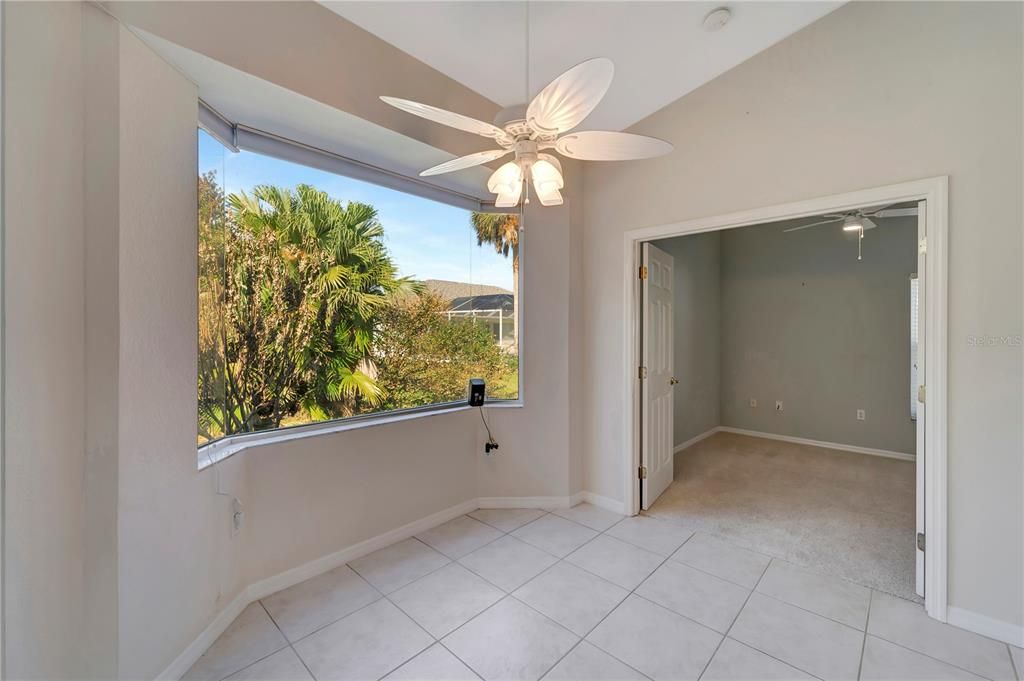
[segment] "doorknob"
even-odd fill
[[[669,384],[674,386],[678,384],[679,380],[672,376],[669,380]]]

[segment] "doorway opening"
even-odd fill
[[[945,288],[946,178],[937,178],[627,233],[626,338],[632,411],[627,417],[627,509],[663,517],[734,540],[738,544],[904,597],[923,599],[930,616],[945,621]]]

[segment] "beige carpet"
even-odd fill
[[[675,455],[675,479],[648,514],[723,536],[740,545],[905,598],[921,601],[914,593],[915,548],[915,465],[911,462],[727,433],[718,433]]]

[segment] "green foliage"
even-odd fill
[[[519,217],[513,214],[499,213],[473,212],[471,216],[471,226],[476,235],[478,247],[487,244],[492,245],[497,253],[507,258],[511,254],[512,258],[513,280],[513,343],[518,349],[519,291]]]
[[[225,359],[223,342],[224,268],[224,251],[226,227],[223,191],[217,182],[215,172],[211,171],[198,177],[198,324],[198,402],[199,406],[198,425],[200,440],[212,440],[224,434]]]
[[[419,289],[412,281],[399,277],[383,243],[383,229],[372,206],[356,203],[343,204],[307,184],[292,190],[264,185],[227,197],[223,229],[224,290],[220,296],[221,320],[212,315],[202,326],[219,327],[223,351],[222,378],[214,371],[200,377],[200,412],[206,416],[208,436],[280,427],[283,421],[303,411],[310,421],[349,415],[381,404],[385,394],[374,379],[375,370],[370,357],[377,316],[397,295],[406,295]],[[213,388],[223,382],[223,402],[203,406],[203,385]],[[205,255],[210,265],[201,262],[200,271],[216,269],[210,253]],[[201,225],[200,234],[217,229],[212,221],[208,229]],[[217,290],[207,282],[207,291]]]
[[[471,224],[476,234],[478,247],[488,243],[493,246],[498,254],[508,257],[511,252],[513,256],[513,271],[518,272],[519,223],[518,218],[515,214],[475,212],[471,216]]]
[[[378,382],[385,391],[384,407],[390,409],[405,408],[433,403],[460,400],[466,396],[468,378],[484,377],[490,386],[516,382],[516,359],[504,353],[495,341],[487,325],[467,319],[447,319],[447,303],[435,294],[426,292],[416,296],[411,296],[381,311],[379,331],[374,343],[373,358],[378,370]]]
[[[447,302],[407,278],[400,278],[383,242],[383,229],[372,206],[353,202],[345,204],[306,184],[290,189],[264,185],[226,197],[213,171],[198,177],[199,219],[199,326],[198,429],[200,443],[230,434],[463,399],[469,377],[485,377],[492,397],[515,397],[518,392],[517,357],[503,352],[484,323],[447,317]],[[473,217],[479,243],[492,243],[518,266],[518,234],[513,216],[486,216],[479,221]]]

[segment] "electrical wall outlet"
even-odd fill
[[[856,413],[856,417],[858,421],[864,421],[866,420],[866,416],[865,411],[864,409],[857,409]]]
[[[783,411],[783,402],[780,400],[776,400],[775,405],[776,412],[777,411]]]
[[[757,401],[754,397],[749,400],[749,405],[752,409],[757,407]]]
[[[237,535],[242,527],[245,514],[241,503],[236,497],[232,502],[232,535]]]

